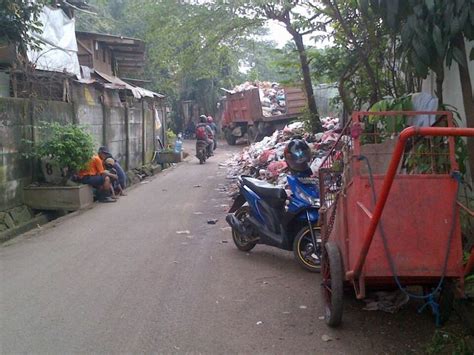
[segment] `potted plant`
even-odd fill
[[[64,210],[71,211],[86,207],[93,202],[93,194],[90,186],[73,183],[70,179],[77,172],[86,167],[94,152],[94,143],[91,134],[82,126],[70,124],[62,125],[58,123],[47,123],[39,128],[40,135],[39,143],[33,144],[27,156],[41,160],[44,181],[24,188],[24,203],[34,209],[55,210]]]
[[[161,164],[172,163],[176,163],[181,162],[183,158],[183,152],[177,153],[172,149],[168,148],[159,152],[157,156],[157,163]]]
[[[171,143],[169,142],[173,142],[175,141],[177,137],[175,133],[169,129],[166,132],[166,134],[167,148],[160,151],[157,155],[156,162],[160,164],[164,164],[177,163],[182,161],[183,157],[183,156],[182,152],[176,153],[172,147]]]

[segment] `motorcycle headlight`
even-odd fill
[[[297,187],[296,188],[297,196],[301,199],[313,206],[319,208],[320,206],[320,199],[309,195],[302,190],[301,188]]]

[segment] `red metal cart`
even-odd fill
[[[392,287],[397,286],[406,292],[405,285],[421,285],[433,291],[427,298],[436,306],[433,297],[447,281],[459,280],[457,291],[463,294],[463,279],[472,269],[474,262],[474,250],[464,267],[459,212],[462,207],[472,216],[473,212],[458,202],[459,173],[455,153],[455,137],[464,136],[474,137],[474,129],[454,127],[452,112],[406,112],[355,112],[336,143],[322,163],[319,171],[320,177],[323,254],[321,287],[326,307],[326,323],[331,326],[338,326],[342,319],[343,286],[352,284],[357,298],[362,300],[366,295],[366,288]],[[409,127],[397,132],[408,125],[407,121],[416,118],[435,119],[434,125],[429,127]]]

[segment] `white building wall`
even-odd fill
[[[445,77],[443,85],[443,97],[444,103],[454,106],[460,114],[463,121],[461,125],[466,126],[466,117],[463,102],[462,93],[458,69],[458,65],[453,59],[453,63],[449,69],[445,67]],[[436,81],[436,74],[432,73],[422,83],[422,91],[429,93],[435,97]],[[474,61],[469,61],[468,63],[471,85],[474,91]],[[467,56],[469,60],[469,54],[474,45],[474,41],[466,42]]]

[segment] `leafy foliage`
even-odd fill
[[[313,71],[320,77],[316,80],[327,79],[333,82],[338,82],[339,93],[347,112],[354,110],[365,109],[386,96],[399,97],[419,90],[420,81],[414,74],[413,69],[408,61],[397,52],[400,42],[399,36],[389,30],[380,19],[380,14],[365,1],[339,0],[321,0],[320,4],[314,5],[331,20],[328,34],[334,41],[334,45],[326,49],[313,52],[312,63]]]
[[[285,27],[287,31],[292,37],[298,54],[303,85],[307,98],[308,109],[314,122],[312,126],[316,127],[316,131],[321,131],[322,129],[319,119],[319,115],[314,96],[312,80],[310,72],[308,56],[305,45],[303,41],[303,36],[313,33],[314,31],[324,29],[325,25],[320,19],[322,13],[311,5],[311,1],[303,0],[291,0],[275,1],[271,2],[262,0],[238,0],[232,2],[231,7],[237,10],[239,14],[245,18],[249,18],[263,22],[269,20],[277,21]]]
[[[38,158],[47,158],[54,161],[62,168],[67,168],[70,174],[85,168],[90,160],[94,153],[94,143],[92,135],[83,127],[78,125],[68,124],[64,125],[56,122],[54,123],[45,123],[39,128],[44,134],[46,138],[36,145],[32,146],[32,155]]]
[[[206,114],[215,114],[221,87],[226,88],[232,87],[241,82],[244,77],[239,71],[240,63],[246,59],[245,49],[241,49],[252,41],[246,39],[260,27],[256,21],[240,17],[215,3],[201,2],[189,2],[169,0],[120,0],[119,7],[113,0],[95,0],[93,5],[98,8],[101,18],[113,34],[120,34],[145,39],[147,46],[147,63],[144,78],[152,80],[151,89],[166,93],[172,105],[176,131],[183,130],[180,100],[195,100]],[[91,23],[100,27],[97,20],[86,14],[79,14],[79,22],[81,27],[87,26]]]
[[[19,44],[21,49],[24,51],[30,46],[35,47],[39,45],[40,41],[31,35],[31,31],[41,33],[42,24],[38,20],[41,9],[46,1],[44,0],[33,1],[27,0],[0,0],[0,43],[4,42],[12,44]]]
[[[379,13],[391,31],[401,34],[401,44],[400,49],[402,53],[414,67],[418,75],[425,78],[428,74],[429,70],[433,70],[437,77],[437,95],[442,104],[442,85],[444,78],[444,65],[451,66],[453,60],[462,66],[467,67],[463,38],[474,40],[474,6],[471,0],[444,1],[426,0],[395,1],[389,0],[374,0],[371,7]]]

